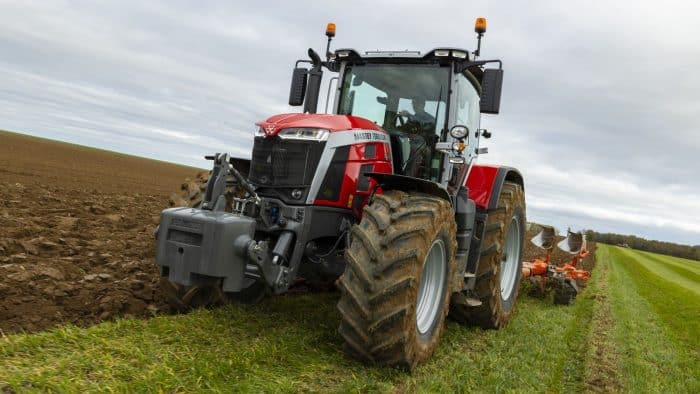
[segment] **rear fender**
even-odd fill
[[[524,188],[523,178],[520,172],[515,168],[503,166],[473,165],[470,170],[466,182],[466,186],[469,192],[469,198],[475,202],[477,209],[487,211],[497,208],[498,197],[505,181],[509,181],[520,185]]]

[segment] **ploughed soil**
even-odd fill
[[[154,231],[159,221],[159,212],[168,206],[174,192],[180,190],[186,177],[193,179],[202,170],[193,168],[43,139],[0,131],[0,334],[37,331],[63,324],[87,325],[121,316],[146,317],[169,310],[164,295],[160,290],[158,269],[155,263]],[[544,256],[542,252],[528,241],[539,231],[534,227],[526,234],[525,261]],[[555,248],[551,261],[560,264],[570,260],[571,256]],[[583,268],[592,269],[593,256],[584,260]]]
[[[169,194],[180,189],[183,180],[202,170],[11,133],[0,132],[0,330],[5,333],[40,330],[66,323],[85,325],[119,316],[147,316],[166,310],[164,298],[159,292],[159,275],[154,260],[154,232],[161,210],[168,206]]]

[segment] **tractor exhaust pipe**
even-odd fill
[[[304,112],[312,114],[316,114],[318,104],[319,94],[322,80],[323,72],[321,68],[322,64],[320,57],[313,49],[309,48],[308,54],[311,59],[313,66],[308,73],[308,82],[305,101],[304,102]]]

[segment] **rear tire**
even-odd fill
[[[451,293],[450,285],[455,271],[456,229],[454,214],[449,202],[431,195],[389,191],[375,197],[372,204],[365,207],[362,221],[352,229],[353,242],[346,252],[346,270],[337,282],[341,292],[338,308],[342,318],[339,331],[344,340],[344,349],[347,354],[366,362],[412,369],[432,355],[443,331]]]
[[[451,307],[450,316],[464,324],[477,325],[483,328],[500,328],[506,325],[513,312],[518,293],[521,274],[525,227],[525,204],[522,186],[505,181],[498,199],[497,209],[489,213],[485,226],[485,233],[482,241],[475,289],[466,295],[476,298],[482,303],[478,307],[454,303]]]

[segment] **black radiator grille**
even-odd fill
[[[251,182],[261,187],[305,187],[310,186],[326,142],[283,139],[276,137],[255,137],[249,176]]]

